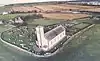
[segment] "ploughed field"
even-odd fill
[[[12,44],[17,46],[30,52],[35,52],[33,46],[37,45],[35,43],[35,41],[37,41],[35,30],[35,26],[22,26],[20,27],[15,27],[9,30],[5,31],[1,34],[1,38],[5,41]],[[53,25],[45,26],[44,28],[45,32],[49,32],[47,31],[51,30],[59,25],[60,25],[64,26],[66,30],[66,34],[68,38],[70,37],[79,31],[86,27],[90,25],[91,24],[85,23],[81,23],[75,22],[77,23],[61,22],[63,23],[58,23]],[[79,27],[80,25],[80,29]]]
[[[46,13],[42,13],[43,17],[53,19],[63,19],[70,20],[82,18],[90,16],[86,14],[79,14],[69,13],[63,14],[65,13],[48,13],[50,14]]]
[[[55,4],[49,5],[51,4],[46,5],[42,4],[43,5],[38,5],[24,6],[18,5],[20,6],[14,6],[6,7],[8,11],[13,13],[14,14],[2,15],[4,16],[0,15],[1,20],[2,19],[9,19],[19,15],[29,14],[36,13],[42,14],[44,18],[55,19],[63,19],[68,20],[69,18],[69,20],[81,18],[91,16],[87,14],[76,13],[75,11],[87,11],[100,12],[99,8],[100,10],[100,7],[98,6],[90,6],[78,5],[64,4],[57,4],[53,5]],[[2,7],[0,10],[2,11]],[[74,14],[73,12],[74,10]]]
[[[38,5],[24,6],[16,6],[18,7],[14,6],[16,7],[11,7],[10,9],[13,13],[14,11],[16,12],[20,11],[18,12],[36,12],[34,11],[41,12],[49,12],[62,11],[69,11],[73,10],[80,11],[89,11],[100,12],[100,7],[98,6],[90,6],[82,5],[78,5],[64,4],[54,4],[56,5],[52,4],[53,5],[49,4],[48,5],[46,4],[47,5],[43,4],[44,5]],[[22,11],[22,9],[23,9],[23,10]]]

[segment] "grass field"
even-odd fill
[[[52,57],[53,58],[48,60],[52,61],[56,61],[54,60],[59,61],[99,61],[100,59],[100,25],[99,24],[94,27],[96,28],[90,29],[90,31],[88,31],[81,36],[77,38],[72,40],[73,41],[68,42],[70,43],[66,45],[65,46],[62,50],[62,52]],[[9,49],[8,49],[5,47],[0,43],[0,52],[1,60],[6,61],[34,61],[32,60],[37,61],[36,56],[34,59],[33,55],[30,59],[30,57],[25,57],[25,56],[20,54],[19,52],[13,51]],[[5,28],[1,26],[0,27],[0,28],[1,29]],[[92,32],[92,31],[94,31],[94,36]],[[43,61],[45,60],[43,59],[41,60]],[[0,31],[1,33],[1,30],[0,30]],[[3,29],[2,32],[3,31],[4,31]],[[42,59],[38,59],[40,60]]]
[[[11,10],[9,9],[12,7],[1,6],[0,9],[0,13],[7,11],[7,12]]]
[[[84,14],[75,14],[67,13],[69,14],[57,13],[50,13],[48,14],[44,13],[40,13],[44,16],[43,17],[50,19],[59,19],[57,20],[61,19],[62,21],[62,19],[69,20],[67,19],[71,20],[80,18],[84,17],[88,17],[90,15]],[[19,16],[24,16],[29,14],[33,14],[31,13],[24,13],[20,14],[10,14],[4,15],[0,15],[0,19],[10,20],[11,19],[15,17],[21,15]]]
[[[27,23],[32,25],[33,24],[45,25],[49,25],[61,22],[61,21],[70,20],[75,21],[72,19],[76,19],[76,21],[81,22],[88,22],[92,21],[88,19],[90,18],[83,18],[81,17],[85,17],[89,15],[81,14],[42,14],[44,15],[48,18],[44,18],[34,19],[33,18],[29,19],[26,20]],[[29,13],[25,14],[10,14],[4,15],[0,15],[0,19],[9,20],[15,18],[15,17],[20,15],[21,16],[25,16],[29,14],[30,14],[32,13]],[[82,18],[83,19],[78,19],[78,18]]]
[[[6,15],[0,15],[0,19],[9,20],[17,16],[16,14],[10,14]]]
[[[45,25],[49,25],[61,22],[63,20],[59,20],[49,19],[36,19],[32,20],[26,22],[29,24],[34,24]]]
[[[99,56],[100,58],[100,24],[96,25],[95,28],[89,30],[91,31],[88,31],[81,36],[77,38],[72,40],[73,41],[68,42],[70,43],[66,45],[65,46],[60,54],[57,54],[56,56],[52,56],[55,57],[49,60],[52,61],[56,61],[54,60],[59,61],[67,61],[65,60],[70,61],[76,61],[74,60],[79,61],[99,61],[100,60]],[[23,57],[20,53],[19,55],[19,51],[18,53],[14,51],[14,53],[12,50],[8,50],[7,48],[2,46],[2,44],[0,44],[0,52],[1,60],[8,61],[29,61],[27,60],[33,61],[33,60],[37,61],[33,56],[32,59],[31,59],[27,57]],[[6,27],[0,26],[0,32],[5,31],[3,30],[8,30],[5,28]],[[84,21],[82,18],[81,22],[83,20],[84,22],[85,18]],[[93,30],[94,34],[92,32]],[[3,60],[2,58],[3,56]],[[40,58],[39,60],[41,60]]]
[[[42,19],[44,18],[38,19],[34,19],[30,18],[32,19],[27,19],[26,23],[27,22],[29,24],[34,24],[47,25],[58,23],[61,21],[64,21],[62,20],[49,19]],[[29,13],[25,14],[10,14],[4,15],[0,15],[0,19],[9,20],[15,18],[15,17],[20,15],[21,16],[25,16]]]
[[[21,14],[12,14],[0,15],[0,19],[9,20],[15,18],[17,16],[25,16],[32,13],[25,13],[27,14],[23,13]]]

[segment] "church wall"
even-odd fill
[[[64,31],[58,35],[50,41],[49,42],[49,49],[51,49],[58,43],[62,40],[63,37],[64,39],[65,35],[65,31]]]

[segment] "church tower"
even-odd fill
[[[41,50],[42,48],[43,51],[47,51],[48,49],[48,45],[49,47],[48,42],[49,41],[45,39],[44,34],[44,27],[42,26],[37,26],[36,28],[37,40],[37,44]]]

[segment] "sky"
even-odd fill
[[[1,0],[0,3],[1,4],[8,4],[17,3],[21,3],[34,2],[39,2],[52,1],[69,1],[67,0]]]

